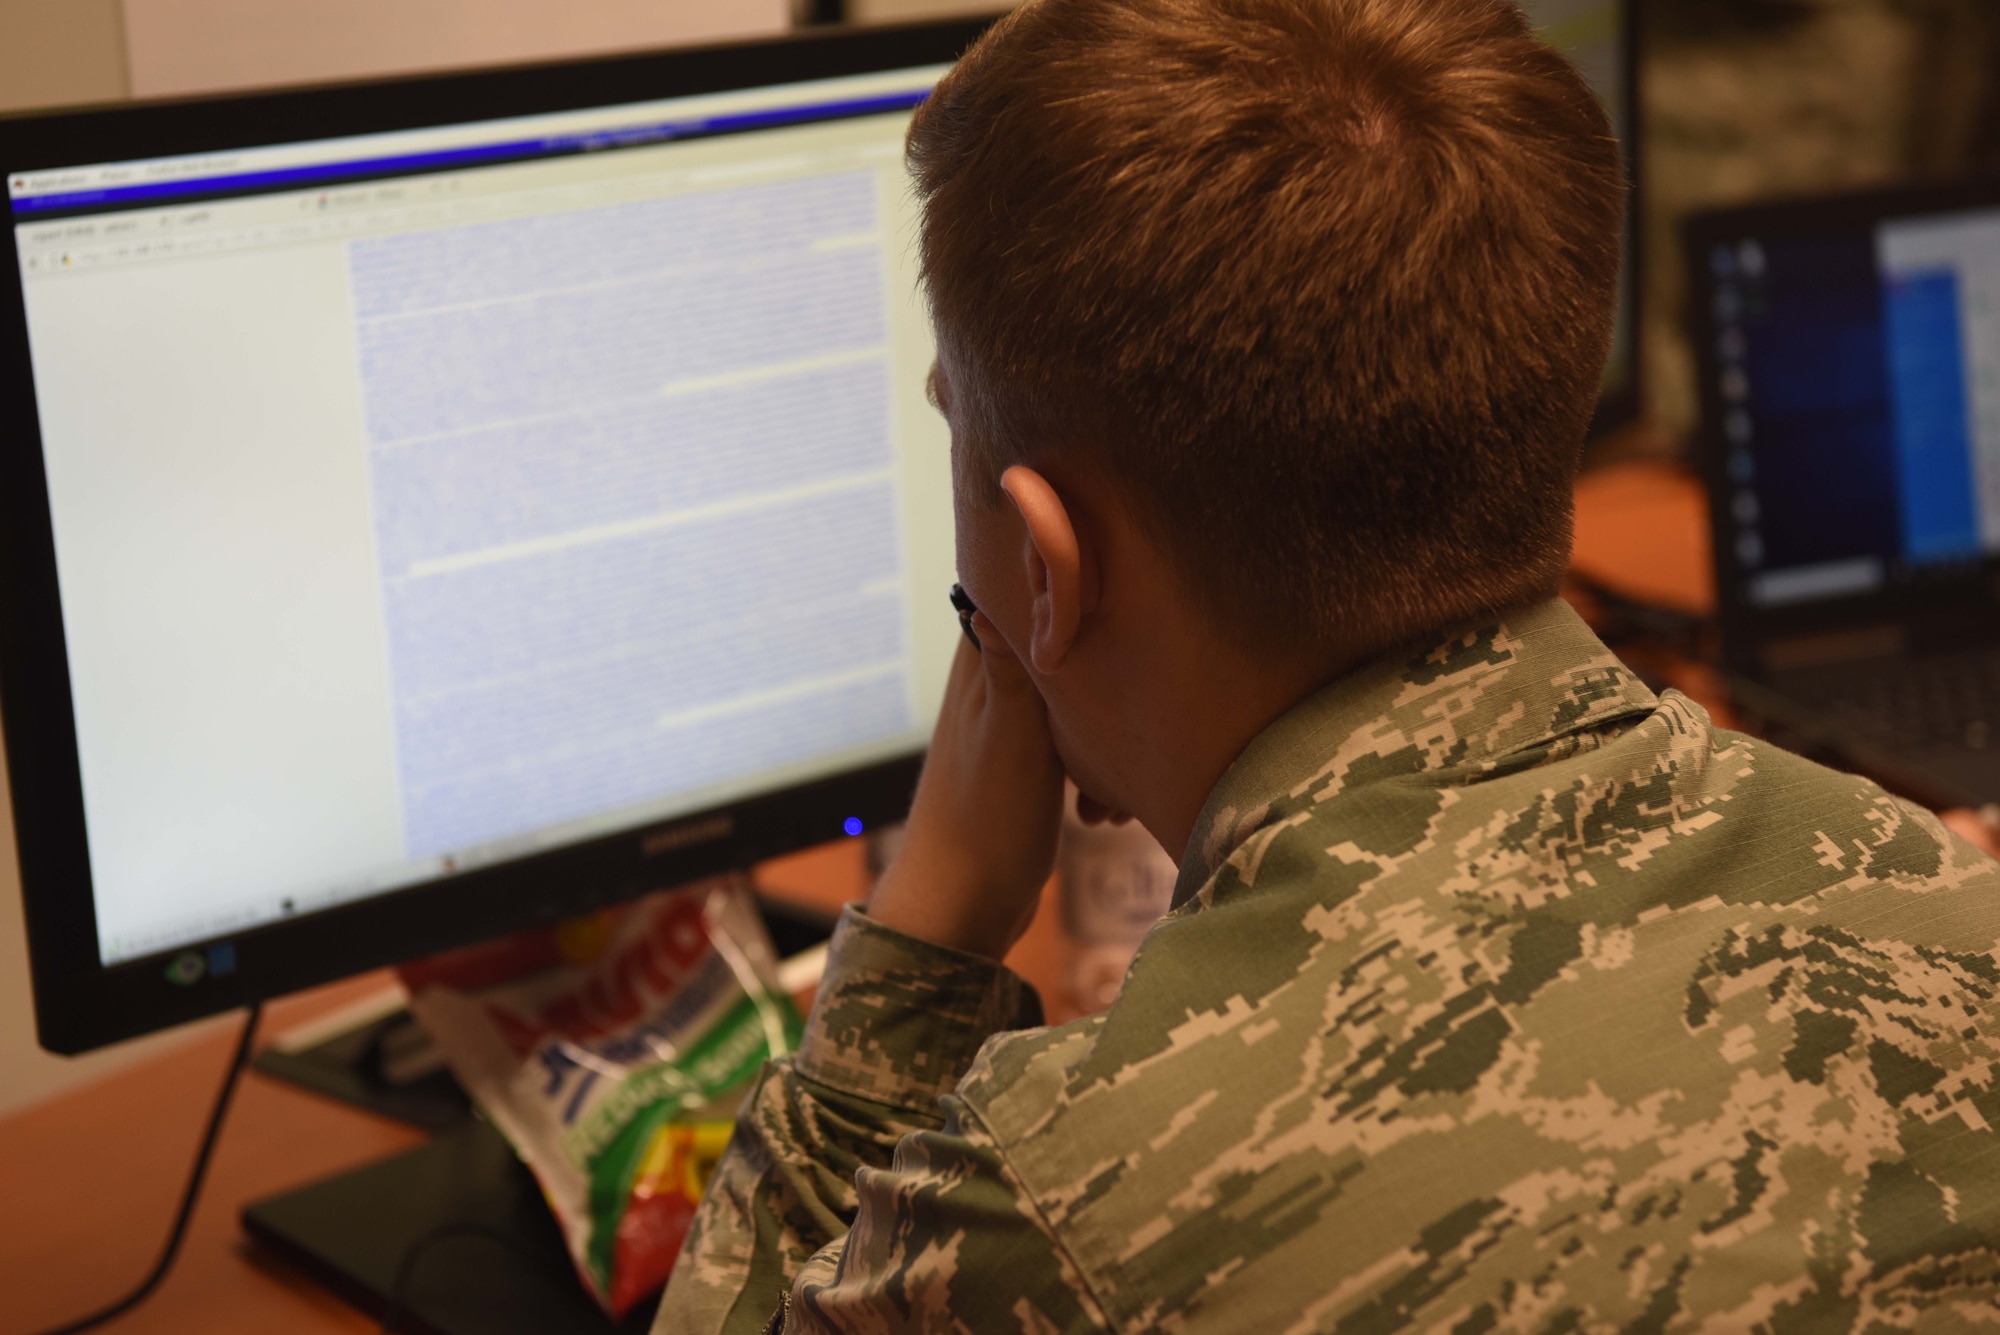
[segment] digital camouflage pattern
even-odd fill
[[[1038,1030],[1033,995],[1006,970],[847,917],[801,1053],[767,1070],[669,1287],[658,1331],[1071,1331],[1584,1332],[1862,1332],[2000,1327],[2000,867],[1881,789],[1724,730],[1678,693],[1655,698],[1558,602],[1331,685],[1258,737],[1212,794],[1182,869],[1176,910],[1150,933],[1117,1003],[1103,1016]]]

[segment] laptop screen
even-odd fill
[[[1873,593],[1966,573],[2000,550],[2000,207],[1879,219],[1848,231],[1757,229],[1709,244],[1704,260],[1711,335],[1705,392],[1723,455],[1717,514],[1741,586],[1732,592],[1754,608],[1778,608]]]

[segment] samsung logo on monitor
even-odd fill
[[[730,813],[720,813],[651,831],[642,837],[641,849],[643,856],[652,857],[730,836],[734,831],[734,819]]]

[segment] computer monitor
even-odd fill
[[[947,431],[924,395],[932,342],[914,271],[914,205],[900,153],[910,111],[983,25],[952,23],[330,89],[114,108],[0,122],[16,266],[0,289],[0,385],[13,408],[0,470],[0,682],[41,1042],[67,1053],[393,961],[559,917],[900,818],[960,634],[947,599],[953,564]]]

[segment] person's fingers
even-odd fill
[[[1992,855],[2000,858],[2000,831],[1982,812],[1963,808],[1940,812],[1941,820],[1950,828],[1975,846]]]

